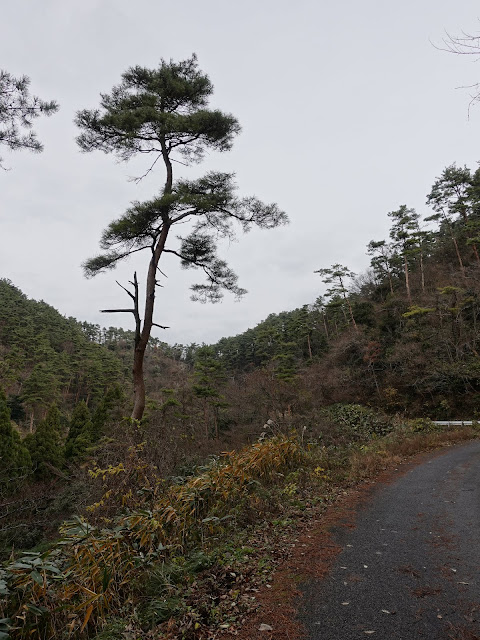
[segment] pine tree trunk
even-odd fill
[[[412,304],[411,292],[410,290],[409,275],[408,264],[406,255],[404,255],[404,266],[405,280],[407,296],[409,303],[410,307]]]
[[[377,393],[380,397],[380,391],[377,379],[373,365],[372,363],[370,366],[370,367],[374,381]]]
[[[355,330],[359,330],[358,329],[356,322],[354,318],[353,311],[352,307],[348,298],[344,295],[344,298],[347,303],[351,320],[354,328]]]
[[[134,405],[131,418],[139,421],[143,416],[145,405],[145,388],[143,368],[145,353],[153,324],[153,317],[155,297],[156,279],[158,264],[166,242],[170,226],[168,209],[166,209],[162,216],[163,225],[161,233],[152,255],[147,276],[145,304],[143,322],[143,326],[140,332],[140,321],[137,308],[136,315],[137,327],[136,331],[133,370],[134,394]],[[171,193],[173,181],[172,165],[164,142],[162,142],[162,153],[167,171],[167,178],[163,191],[163,195]]]
[[[307,334],[307,340],[309,356],[309,359],[312,360],[312,352],[311,345],[310,336],[311,335]]]
[[[388,271],[388,277],[390,292],[393,296],[394,293],[392,280],[390,271]]]
[[[324,313],[322,314],[324,327],[327,340],[329,340],[329,334],[328,327],[326,319],[326,314]]]
[[[132,419],[139,420],[143,417],[145,406],[145,388],[143,370],[143,365],[145,350],[145,348],[137,348],[136,346],[134,353],[133,372],[134,394],[134,407],[132,413]]]
[[[356,330],[358,331],[357,323],[356,322],[354,316],[352,307],[349,301],[348,300],[348,305],[352,322],[355,329]]]
[[[424,270],[423,255],[421,251],[420,253],[420,261],[421,277],[421,281],[422,291],[425,292],[425,277]]]
[[[449,228],[452,240],[453,241],[457,257],[462,274],[462,278],[466,279],[465,270],[461,256],[457,240],[454,235],[452,226],[449,222]]]

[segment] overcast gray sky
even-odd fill
[[[188,287],[195,275],[166,260],[161,266],[169,277],[157,298],[156,321],[172,327],[166,332],[157,329],[155,335],[169,342],[212,342],[254,326],[268,315],[313,302],[324,287],[313,271],[339,261],[358,273],[367,268],[366,243],[388,235],[388,212],[405,203],[425,214],[425,197],[436,176],[450,163],[477,167],[480,107],[467,116],[468,92],[454,89],[480,80],[480,62],[435,50],[430,41],[440,44],[445,32],[479,31],[479,5],[472,0],[407,0],[402,3],[382,0],[345,0],[338,2],[267,0],[228,2],[224,0],[18,0],[2,5],[2,37],[0,41],[0,69],[32,78],[31,93],[60,102],[61,112],[34,125],[46,148],[42,155],[0,151],[11,171],[0,173],[0,277],[8,278],[30,297],[47,301],[63,314],[96,323],[132,328],[130,316],[99,314],[99,309],[125,305],[126,297],[114,280],[126,283],[136,268],[143,285],[148,255],[140,256],[111,272],[86,281],[79,265],[97,252],[101,230],[133,201],[153,197],[164,181],[159,170],[137,185],[127,179],[146,170],[148,159],[125,165],[99,152],[82,155],[76,147],[73,119],[77,109],[98,107],[100,92],[109,92],[129,65],[157,66],[160,58],[179,60],[197,52],[200,69],[208,73],[216,89],[211,104],[235,115],[243,128],[231,152],[210,155],[204,163],[188,169],[177,165],[177,175],[194,177],[210,169],[236,172],[240,195],[255,195],[267,202],[275,202],[290,215],[290,226],[271,231],[254,231],[223,247],[223,254],[239,275],[240,285],[250,291],[240,303],[226,296],[222,304],[202,305],[190,301]]]

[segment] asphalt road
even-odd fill
[[[367,504],[359,509],[354,530],[341,528],[334,532],[335,541],[342,548],[328,576],[323,580],[303,585],[301,619],[307,630],[309,640],[391,639],[466,640],[480,639],[480,441],[450,449],[401,475],[390,484],[377,487]]]

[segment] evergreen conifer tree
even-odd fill
[[[326,291],[326,295],[330,297],[330,302],[335,301],[336,298],[341,299],[346,305],[348,309],[351,322],[356,331],[357,327],[347,289],[344,280],[353,278],[356,274],[352,272],[347,267],[337,263],[330,268],[322,268],[313,272],[321,275],[323,283],[331,285],[329,289]]]
[[[61,431],[62,430],[61,423],[60,412],[56,404],[52,404],[48,410],[47,414],[44,420],[40,422],[35,433],[31,435],[29,434],[25,440],[29,450],[34,471],[37,476],[42,477],[50,475],[55,469],[59,469],[62,465],[64,460],[64,455]]]
[[[208,150],[225,151],[231,149],[233,138],[241,131],[237,120],[230,114],[208,108],[208,103],[214,87],[207,76],[198,69],[196,56],[180,62],[162,60],[158,68],[153,70],[136,66],[123,73],[121,84],[113,88],[111,94],[102,94],[100,110],[83,110],[77,114],[76,122],[82,131],[77,141],[83,151],[99,150],[115,154],[123,161],[144,153],[154,158],[145,175],[151,171],[159,159],[163,164],[167,178],[158,196],[147,202],[136,202],[119,218],[111,223],[102,235],[101,246],[105,253],[87,261],[84,266],[87,277],[114,267],[134,252],[147,251],[149,255],[144,312],[140,315],[136,273],[132,281],[133,291],[126,290],[133,302],[131,309],[109,309],[104,312],[133,312],[136,328],[133,370],[134,392],[133,419],[141,419],[145,406],[145,386],[143,372],[143,362],[152,327],[156,324],[153,320],[156,289],[160,275],[159,260],[167,253],[178,258],[184,268],[197,268],[204,272],[206,282],[192,285],[193,300],[218,302],[226,290],[240,296],[246,292],[237,285],[237,276],[217,254],[217,239],[222,238],[233,239],[235,223],[245,232],[254,225],[267,230],[287,222],[287,217],[275,204],[265,205],[255,197],[237,198],[233,174],[212,172],[195,180],[174,180],[174,164],[180,154],[182,163],[187,165],[200,161]],[[179,227],[187,233],[179,237],[171,227]]]
[[[18,433],[12,426],[10,419],[10,410],[8,409],[6,396],[2,389],[0,389],[0,489],[2,492],[9,492],[15,489],[15,479],[26,475],[31,468],[31,461],[29,453],[25,446],[22,442]]]
[[[76,405],[71,417],[69,429],[65,447],[65,454],[66,458],[71,458],[78,457],[84,454],[88,446],[92,443],[93,437],[93,424],[88,406],[85,401],[81,401]]]
[[[92,421],[92,443],[97,441],[103,436],[105,424],[115,415],[115,409],[119,409],[122,405],[124,397],[122,389],[119,385],[115,385],[107,390],[93,414]]]
[[[221,394],[221,390],[224,386],[226,382],[226,378],[224,368],[221,362],[215,357],[215,353],[213,347],[204,345],[198,349],[194,368],[195,376],[195,383],[193,387],[193,391],[197,397],[202,399],[205,429],[208,437],[209,427],[209,411],[212,415],[213,423],[213,429],[216,437],[218,437],[218,427],[219,409],[228,406]]]
[[[394,248],[402,258],[404,267],[404,274],[406,291],[409,305],[412,305],[412,299],[410,281],[411,260],[418,253],[418,245],[419,215],[414,209],[409,208],[405,205],[401,205],[398,210],[389,212],[388,216],[394,221],[390,230],[390,238],[392,239]]]

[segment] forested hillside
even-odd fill
[[[405,416],[439,418],[477,418],[480,394],[479,331],[480,261],[478,251],[480,224],[480,172],[454,166],[447,167],[428,192],[429,211],[423,221],[414,209],[403,206],[388,214],[392,224],[388,239],[372,240],[366,249],[371,258],[371,269],[358,277],[340,264],[318,269],[319,285],[326,293],[299,309],[271,315],[263,322],[237,337],[223,338],[213,346],[173,345],[151,338],[145,364],[148,414],[146,423],[178,448],[178,439],[218,438],[221,432],[236,439],[272,418],[288,417],[292,424],[314,423],[317,410],[334,403],[362,403]],[[12,417],[26,431],[33,431],[54,402],[68,418],[81,400],[94,411],[108,390],[120,382],[129,398],[128,370],[131,366],[135,332],[65,319],[46,303],[29,300],[8,281],[0,281],[0,384],[6,392]]]
[[[69,412],[82,399],[90,406],[96,406],[110,386],[126,381],[126,370],[121,360],[111,351],[94,341],[84,326],[73,318],[65,318],[47,303],[29,299],[8,280],[0,280],[0,386],[7,393],[12,414],[12,419],[24,425],[28,420],[29,429],[33,431],[34,423],[45,416],[47,407],[55,402]]]
[[[480,287],[480,169],[473,173],[466,167],[452,165],[446,168],[426,196],[430,211],[422,218],[415,210],[404,205],[389,213],[391,227],[388,239],[371,240],[366,250],[371,257],[371,269],[356,277],[347,267],[337,264],[317,271],[327,291],[311,304],[296,310],[272,315],[256,327],[236,337],[224,338],[212,347],[216,358],[228,371],[245,374],[255,369],[269,372],[281,382],[289,381],[326,404],[334,402],[357,402],[373,404],[389,411],[441,419],[478,417],[480,409],[480,359],[479,355]],[[300,401],[296,392],[294,401],[287,403],[291,411]]]

